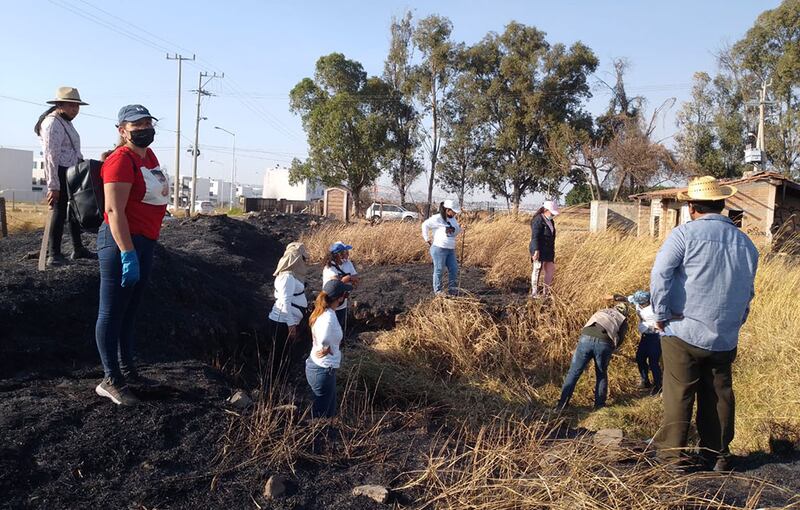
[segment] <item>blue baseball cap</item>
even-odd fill
[[[337,241],[330,246],[329,251],[332,254],[336,254],[344,251],[348,251],[354,248],[350,245],[347,245],[340,241]]]
[[[118,125],[120,125],[124,122],[135,122],[144,118],[150,118],[157,121],[158,119],[152,116],[148,110],[144,106],[137,104],[127,105],[121,108],[118,114]]]
[[[649,292],[641,290],[637,290],[635,293],[628,297],[628,301],[634,304],[643,305],[650,302],[651,296]]]

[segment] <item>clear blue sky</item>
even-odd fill
[[[597,76],[610,81],[613,58],[626,57],[632,65],[627,77],[629,93],[646,96],[650,110],[672,96],[679,101],[658,128],[659,138],[675,133],[674,114],[688,94],[694,71],[715,72],[714,52],[724,44],[741,38],[760,12],[778,6],[779,0],[752,1],[735,0],[651,2],[639,1],[429,1],[425,2],[379,1],[172,1],[102,2],[98,0],[4,1],[0,49],[0,146],[39,150],[32,126],[44,107],[36,104],[51,99],[58,85],[76,86],[87,103],[75,123],[82,137],[84,156],[95,157],[116,141],[115,117],[122,104],[143,103],[161,120],[154,148],[163,166],[173,170],[175,130],[177,63],[165,60],[165,53],[197,54],[198,61],[184,64],[182,126],[184,150],[193,138],[195,97],[189,90],[196,88],[199,70],[225,72],[225,79],[212,81],[208,88],[219,95],[203,101],[200,143],[199,175],[215,177],[229,176],[231,136],[212,128],[218,125],[237,134],[239,176],[242,182],[260,183],[265,169],[306,155],[305,137],[298,118],[288,112],[288,92],[301,78],[312,75],[317,57],[336,51],[361,62],[369,74],[381,74],[388,46],[390,18],[410,8],[418,19],[434,12],[451,18],[454,26],[453,40],[474,43],[490,31],[501,31],[511,19],[545,30],[549,41],[570,44],[578,39],[593,49],[601,62]],[[598,114],[606,107],[609,95],[598,85],[588,110]],[[184,175],[191,169],[190,155],[184,151],[180,169]],[[412,189],[423,190],[423,177]]]

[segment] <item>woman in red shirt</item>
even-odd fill
[[[127,386],[154,386],[158,383],[139,374],[134,363],[134,325],[136,313],[152,268],[153,254],[169,198],[169,183],[154,153],[147,147],[153,142],[155,131],[152,123],[156,120],[142,105],[128,105],[121,109],[118,117],[119,145],[104,161],[101,172],[104,185],[105,205],[105,220],[98,233],[97,244],[101,278],[99,311],[96,326],[96,342],[104,370],[104,379],[96,388],[96,394],[111,399],[116,405],[132,405],[139,401]]]

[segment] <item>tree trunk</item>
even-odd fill
[[[406,201],[405,200],[407,184],[406,183],[407,172],[406,165],[406,157],[405,150],[403,150],[400,160],[399,168],[398,185],[398,189],[400,197],[400,205],[404,206]]]
[[[430,158],[431,160],[431,168],[430,172],[428,190],[426,210],[426,218],[431,216],[432,195],[435,175],[435,169],[438,156],[438,109],[436,93],[436,80],[434,76],[432,80],[431,88],[432,106],[432,118],[433,122],[432,131],[432,141]]]
[[[521,193],[518,185],[514,183],[512,190],[512,195],[513,213],[515,217],[518,216],[520,203],[521,199]]]
[[[593,163],[591,166],[592,185],[591,183],[590,187],[594,187],[595,191],[596,191],[596,195],[592,194],[596,197],[596,200],[603,200],[602,191],[600,184],[599,179],[598,173],[596,168]]]
[[[463,209],[464,205],[464,200],[466,188],[466,175],[467,169],[466,165],[462,165],[461,170],[461,180],[459,184],[459,188],[457,192],[457,197],[459,202],[459,206]]]
[[[351,187],[355,212],[356,217],[361,217],[363,210],[363,205],[361,202],[361,191],[363,190],[363,186],[355,187]]]
[[[623,187],[625,183],[625,179],[626,175],[624,172],[623,174],[613,196],[612,201],[616,202],[617,201]]]

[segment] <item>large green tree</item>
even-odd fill
[[[733,48],[733,60],[741,67],[745,74],[752,74],[756,78],[741,83],[750,89],[742,93],[749,99],[757,97],[757,90],[765,80],[768,84],[769,99],[774,101],[766,127],[766,149],[769,160],[777,170],[789,174],[800,175],[800,0],[785,0],[777,8],[763,12],[746,34]]]
[[[691,99],[683,105],[677,119],[679,132],[676,136],[678,149],[685,164],[695,173],[710,173],[725,177],[739,176],[746,167],[742,162],[748,133],[757,131],[760,94],[763,85],[767,84],[767,98],[765,122],[765,149],[769,166],[773,169],[796,177],[800,176],[800,0],[786,0],[777,8],[763,12],[742,39],[718,54],[718,73],[712,77],[702,73],[696,73]]]
[[[407,12],[401,19],[393,18],[390,28],[391,35],[389,52],[384,67],[384,78],[391,90],[391,95],[387,97],[383,108],[389,123],[388,133],[389,144],[384,163],[392,180],[400,195],[401,203],[405,204],[407,191],[415,179],[424,171],[417,154],[420,145],[419,134],[420,117],[413,102],[416,85],[411,61],[413,46],[412,38],[414,31],[411,12]]]
[[[679,131],[675,136],[677,153],[689,173],[697,175],[708,174],[723,178],[739,177],[744,170],[743,155],[746,124],[742,97],[730,76],[722,73],[713,79],[706,73],[699,72],[694,75],[691,99],[683,104],[676,117],[676,121]]]
[[[428,188],[426,210],[426,216],[430,216],[434,183],[436,179],[436,168],[442,144],[443,124],[443,110],[456,73],[455,62],[459,48],[451,41],[452,23],[448,18],[437,15],[431,15],[419,21],[413,33],[414,46],[420,53],[422,61],[415,67],[416,96],[425,113],[429,116],[430,124],[423,129],[423,142],[429,158],[430,165],[428,177]]]
[[[374,77],[368,78],[361,64],[337,52],[322,57],[317,61],[314,79],[304,78],[290,91],[290,105],[292,112],[300,115],[308,138],[309,158],[304,162],[294,161],[290,170],[290,179],[294,182],[306,179],[316,180],[330,186],[345,183],[352,190],[357,213],[361,213],[364,208],[361,202],[361,191],[374,183],[381,171],[380,163],[388,149],[388,122],[384,111],[385,103],[383,99],[392,94],[390,88],[382,79]]]
[[[486,129],[480,123],[470,96],[466,88],[457,83],[454,87],[444,112],[444,134],[448,141],[442,150],[439,172],[436,179],[442,189],[448,192],[455,193],[458,199],[459,203],[463,204],[466,195],[472,191],[479,183],[479,175],[484,163],[486,136]]]
[[[575,127],[589,127],[592,118],[583,110],[583,102],[591,96],[588,75],[596,69],[598,61],[591,49],[579,42],[568,48],[562,44],[549,44],[541,30],[512,21],[502,34],[490,33],[481,41],[467,50],[464,72],[469,76],[463,83],[471,97],[479,124],[486,129],[485,156],[487,161],[480,173],[480,181],[496,196],[503,196],[517,212],[521,199],[529,192],[551,189],[554,181],[561,177],[553,174],[557,166],[551,164],[547,148],[550,133],[564,124]]]

